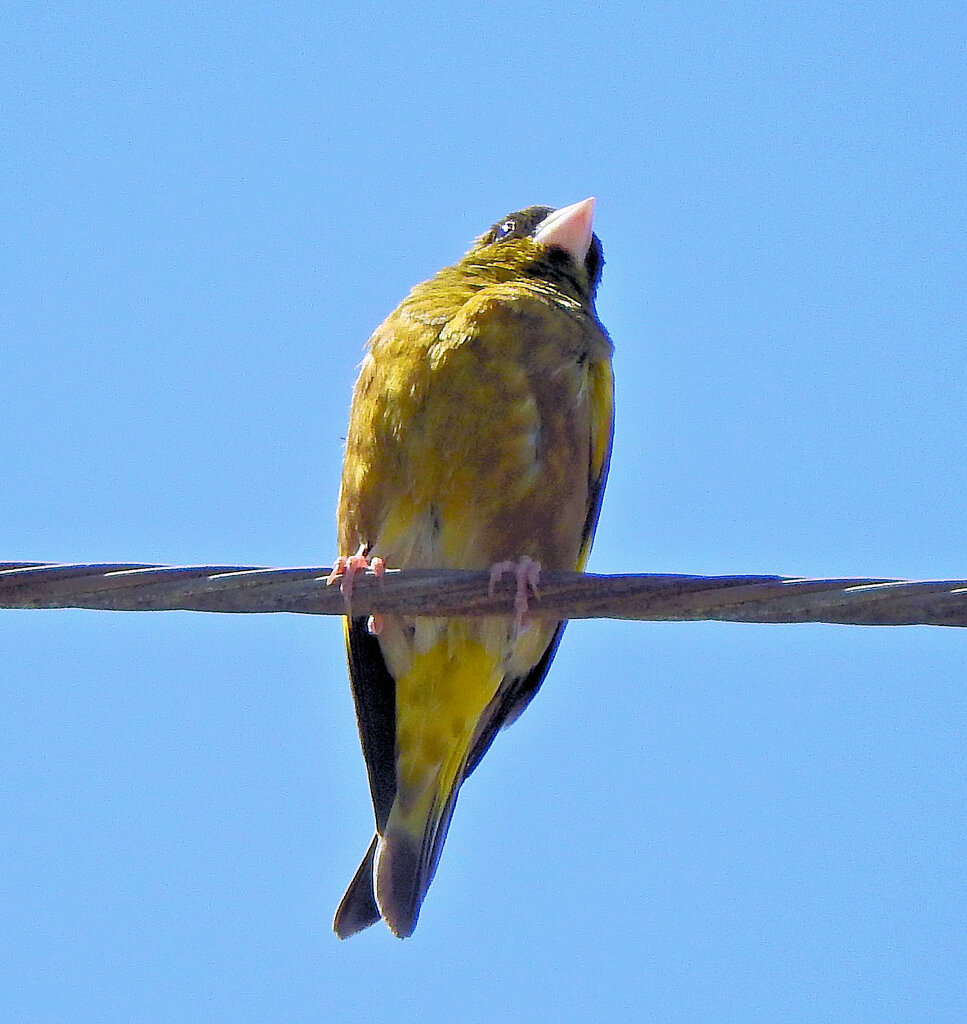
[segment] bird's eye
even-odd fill
[[[495,240],[503,239],[515,231],[517,226],[515,221],[512,218],[500,224],[495,231]]]

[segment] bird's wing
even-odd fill
[[[367,616],[346,619],[345,631],[351,683],[361,744],[367,769],[377,828],[383,830],[396,794],[395,750],[396,742],[395,680],[388,670],[377,638],[369,632]]]
[[[610,461],[613,433],[613,380],[610,361],[603,361],[595,367],[590,379],[590,398],[592,407],[590,457],[588,468],[588,501],[579,556],[574,569],[584,571],[600,512]],[[539,660],[526,675],[505,681],[495,700],[489,716],[475,740],[464,774],[464,779],[475,769],[500,730],[509,726],[517,719],[537,693],[555,655],[567,622],[559,623]]]

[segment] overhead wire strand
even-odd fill
[[[139,563],[72,564],[0,561],[0,609],[76,608],[118,611],[152,611],[171,610],[235,613],[279,612],[338,615],[391,614],[413,616],[513,615],[515,585],[509,578],[498,583],[491,597],[487,570],[388,570],[379,579],[369,572],[354,579],[349,610],[339,586],[327,586],[330,567],[176,566]],[[763,575],[709,576],[663,574],[596,575],[548,570],[541,575],[537,593],[530,598],[529,616],[547,619],[607,618],[646,621],[685,621],[708,620],[772,623],[818,622],[863,625],[924,625],[967,626],[967,580],[904,580],[875,578],[801,578]]]

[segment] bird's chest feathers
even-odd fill
[[[372,491],[360,477],[359,507],[370,524],[362,540],[395,565],[484,567],[499,559],[530,555],[550,567],[572,567],[586,512],[591,410],[590,372],[594,360],[606,358],[607,339],[592,328],[582,309],[527,290],[504,288],[479,292],[443,325],[419,309],[402,309],[397,331],[374,344],[370,357],[380,399],[378,415],[356,437],[365,450],[368,437],[383,439],[360,464],[367,466],[365,477],[384,482]]]

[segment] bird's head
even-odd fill
[[[592,306],[604,263],[601,244],[592,227],[595,199],[590,198],[557,210],[547,206],[532,206],[503,217],[476,240],[464,259],[476,265],[488,263],[504,266],[515,273],[546,280],[564,289],[587,304]]]

